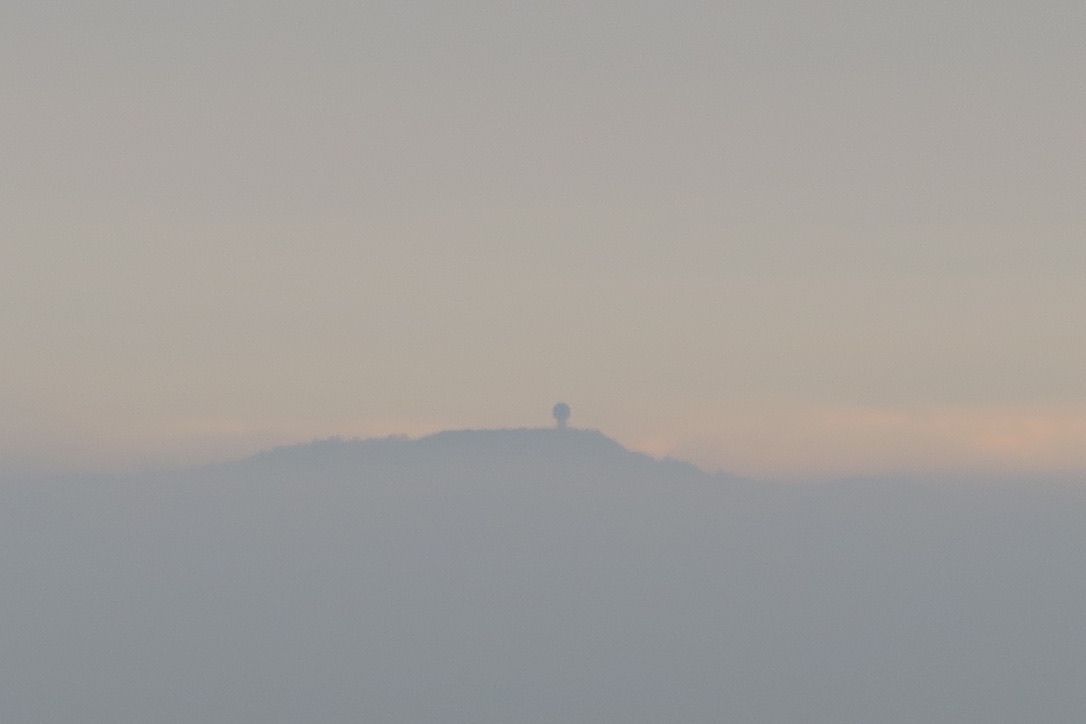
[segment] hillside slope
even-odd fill
[[[971,486],[910,483],[861,483],[788,487],[739,481],[630,452],[598,433],[577,430],[454,431],[416,440],[327,441],[271,451],[244,461],[169,474],[116,479],[70,479],[0,488],[0,652],[0,722],[25,722],[953,722],[1082,721],[1086,713],[1086,499],[1079,488],[1032,485]]]

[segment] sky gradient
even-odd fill
[[[194,2],[9,3],[0,10],[0,161],[0,471],[146,467],[234,457],[277,443],[334,435],[419,434],[445,428],[547,425],[554,401],[570,402],[574,425],[599,428],[631,447],[750,475],[782,476],[917,472],[1086,470],[1086,203],[1086,44],[1086,3],[919,2],[548,3],[538,8],[496,3]]]

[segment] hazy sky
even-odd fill
[[[1070,2],[595,2],[140,2],[2,3],[0,14],[0,469],[157,465],[238,455],[274,443],[330,435],[416,434],[446,427],[546,425],[554,400],[571,402],[574,425],[598,427],[631,447],[751,474],[1086,468],[1086,81],[1086,2]]]

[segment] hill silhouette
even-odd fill
[[[332,440],[275,449],[241,461],[166,474],[5,485],[0,493],[0,621],[0,720],[7,722],[661,722],[905,722],[1080,721],[1086,709],[1080,684],[1086,674],[1086,498],[1073,486],[860,482],[788,487],[707,474],[688,464],[632,453],[598,432],[575,430],[448,431],[420,439]]]
[[[440,470],[461,469],[492,474],[502,469],[522,475],[534,475],[538,472],[552,473],[561,470],[582,475],[596,468],[642,475],[670,475],[691,479],[706,476],[691,464],[672,459],[658,460],[644,454],[630,451],[602,433],[594,430],[521,428],[488,430],[450,430],[417,439],[397,437],[362,440],[327,439],[305,444],[281,447],[223,467],[228,469],[263,468],[268,471],[318,469],[326,471],[336,470],[345,475],[365,470],[370,466],[398,465],[419,470],[431,465]],[[731,476],[717,475],[721,479]]]

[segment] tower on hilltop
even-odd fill
[[[553,406],[552,413],[558,429],[566,429],[568,420],[570,416],[571,412],[570,406],[563,402],[559,402]]]

